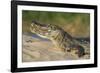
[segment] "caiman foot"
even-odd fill
[[[77,50],[77,51],[78,52],[74,53],[78,55],[78,57],[81,57],[85,55],[85,49],[81,46],[76,46]]]

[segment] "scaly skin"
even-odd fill
[[[78,41],[78,40],[74,38],[66,32],[61,28],[55,25],[47,24],[42,24],[36,21],[32,21],[32,23],[30,27],[31,32],[36,34],[40,36],[41,37],[46,38],[51,40],[57,48],[61,48],[64,52],[71,52],[72,50],[76,50],[76,53],[78,57],[80,57],[84,56],[85,52],[84,44],[81,44],[85,41],[84,40],[82,41]]]

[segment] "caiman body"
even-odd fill
[[[49,39],[54,43],[55,47],[62,49],[62,51],[67,52],[71,52],[72,50],[76,50],[76,54],[79,58],[80,57],[84,56],[85,52],[85,50],[84,46],[87,46],[84,44],[89,44],[89,41],[86,40],[81,38],[82,39],[75,38],[70,35],[60,27],[56,25],[48,24],[42,24],[36,21],[32,21],[32,23],[30,27],[31,32],[36,34],[40,36],[41,37]]]

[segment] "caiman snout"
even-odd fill
[[[33,20],[32,23],[34,25],[45,26],[45,24],[40,24],[42,23],[35,21],[37,20]]]

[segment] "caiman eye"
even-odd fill
[[[50,28],[53,30],[55,30],[55,28],[53,27]]]

